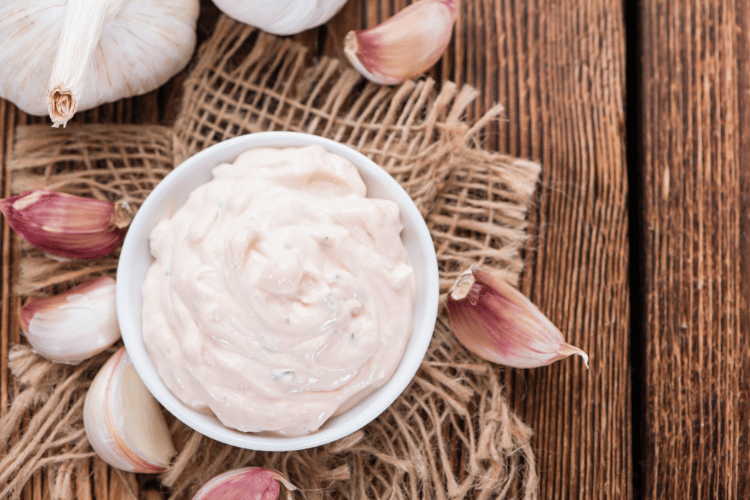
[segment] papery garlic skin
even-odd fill
[[[347,0],[213,0],[217,7],[223,12],[234,19],[275,35],[292,35],[322,25],[331,19],[345,4]]]
[[[566,343],[559,329],[524,295],[501,278],[485,270],[474,268],[463,273],[457,280],[448,295],[446,304],[451,328],[460,342],[473,353],[489,361],[516,368],[532,368],[544,366],[574,354],[582,356],[588,368],[589,357],[584,351]]]
[[[279,482],[292,491],[297,489],[279,473],[268,469],[250,467],[228,471],[213,478],[202,487],[195,495],[192,500],[240,499],[244,498],[258,500],[278,500],[280,489]]]
[[[0,200],[0,209],[13,230],[34,246],[52,254],[68,258],[91,259],[105,256],[113,252],[121,243],[134,213],[126,202],[113,202],[82,197],[46,190],[36,189],[14,196]]]
[[[368,79],[379,84],[394,85],[419,75],[434,65],[441,57],[448,45],[457,14],[456,0],[422,0],[409,6],[379,25],[367,30],[349,32],[344,41],[344,52],[353,66]]]
[[[55,126],[65,124],[75,112],[153,90],[164,83],[186,65],[193,53],[196,41],[195,29],[199,10],[199,0],[165,0],[157,2],[146,0],[6,0],[0,8],[0,46],[0,97],[11,101],[24,112],[34,115],[50,114]]]
[[[85,431],[92,447],[99,457],[110,465],[123,471],[142,473],[158,473],[168,469],[172,457],[176,454],[170,432],[160,406],[150,393],[139,377],[124,347],[122,347],[104,364],[94,379],[88,391],[84,405],[84,419]]]
[[[32,298],[21,310],[21,327],[29,343],[37,354],[56,363],[77,364],[103,351],[121,338],[116,311],[115,280],[108,277],[98,277],[61,294],[43,298]]]

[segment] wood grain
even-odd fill
[[[528,255],[522,288],[563,332],[568,341],[588,351],[592,358],[589,372],[578,359],[570,359],[542,369],[527,371],[506,370],[507,390],[515,408],[535,431],[541,499],[598,498],[632,498],[631,380],[627,354],[630,331],[628,212],[624,117],[625,88],[623,2],[612,0],[463,0],[449,51],[431,74],[439,80],[445,78],[475,86],[483,92],[470,111],[476,117],[498,102],[505,104],[507,120],[497,124],[485,139],[489,148],[542,161],[543,177],[530,228],[536,239]],[[412,2],[405,0],[351,0],[326,28],[300,36],[313,45],[312,55],[326,54],[342,58],[341,45],[347,31],[375,25]],[[169,117],[173,94],[180,91],[175,81],[155,93],[105,106],[80,116],[84,121],[153,123]],[[3,295],[1,353],[0,412],[4,410],[11,389],[7,376],[7,344],[19,339],[9,300],[13,254],[6,226],[3,222]],[[113,491],[125,484],[96,468],[90,479],[80,479],[79,488],[98,499],[111,497]],[[15,124],[21,120],[11,105],[0,104],[0,133],[3,138],[3,159]],[[27,490],[27,498],[41,498],[45,478],[39,475]],[[216,14],[209,1],[203,0],[202,20]],[[6,194],[9,186],[3,172],[2,185]]]
[[[746,97],[750,95],[750,5],[746,2],[738,2],[736,6],[737,26],[739,30],[737,34],[738,86],[737,90],[739,131],[739,165],[750,165],[750,100]],[[737,498],[748,498],[750,494],[750,415],[750,345],[746,342],[741,342],[740,358],[739,387],[740,392],[738,405],[739,437],[737,444],[737,459],[738,463],[737,480]],[[750,325],[750,253],[740,250],[739,263],[739,300],[738,309],[740,316],[740,332],[747,332]],[[739,167],[740,196],[739,245],[741,249],[750,248],[750,169]]]
[[[739,498],[740,478],[746,478],[747,452],[740,449],[741,429],[746,435],[747,427],[741,412],[740,395],[747,397],[746,366],[748,344],[741,338],[741,322],[747,326],[747,287],[742,278],[747,275],[747,260],[740,246],[747,238],[746,206],[747,174],[742,174],[739,161],[748,155],[740,151],[740,129],[747,135],[747,107],[740,115],[738,84],[747,91],[747,72],[738,80],[737,14],[734,1],[713,2],[649,0],[644,3],[640,22],[644,36],[642,66],[643,88],[640,123],[642,127],[642,228],[645,247],[645,313],[647,402],[646,427],[647,441],[646,490],[647,498]],[[747,55],[746,32],[740,39]]]
[[[630,329],[628,209],[628,192],[624,116],[625,82],[625,34],[621,1],[540,1],[518,2],[498,0],[472,3],[473,11],[462,18],[467,39],[456,39],[456,54],[476,54],[462,64],[466,82],[485,90],[484,105],[496,100],[507,105],[507,119],[498,130],[497,147],[512,154],[540,160],[543,170],[538,202],[533,215],[535,242],[528,255],[522,290],[560,327],[567,340],[591,354],[591,366],[588,372],[579,359],[569,359],[539,370],[508,372],[508,389],[517,410],[536,432],[535,446],[540,474],[540,498],[629,498],[633,497],[632,438],[630,399],[631,375],[628,354]],[[497,59],[478,58],[484,40],[497,41]],[[484,22],[472,22],[479,16]]]

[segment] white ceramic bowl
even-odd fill
[[[209,437],[224,443],[253,450],[280,451],[299,450],[325,444],[347,436],[368,424],[396,400],[413,378],[424,356],[432,335],[437,313],[439,290],[437,262],[432,240],[424,221],[410,197],[390,175],[365,156],[342,144],[316,136],[289,132],[264,132],[234,138],[212,146],[188,159],[162,180],[144,202],[133,221],[124,241],[117,272],[116,296],[118,317],[123,339],[133,364],[148,389],[165,408],[188,426]],[[368,196],[394,200],[399,206],[404,227],[402,238],[414,267],[417,288],[413,331],[401,362],[392,378],[383,386],[348,411],[330,419],[318,430],[305,436],[293,437],[273,437],[241,432],[223,425],[214,417],[195,412],[179,401],[162,382],[143,344],[141,324],[142,298],[141,290],[148,269],[153,261],[149,251],[149,235],[157,222],[183,205],[191,191],[212,178],[211,171],[218,163],[233,162],[240,153],[255,147],[293,147],[316,144],[351,161],[359,170],[368,189]]]

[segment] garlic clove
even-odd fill
[[[52,361],[71,364],[76,364],[101,352],[116,342],[121,337],[116,312],[115,279],[99,276],[63,293],[45,298],[32,298],[21,310],[21,327],[29,343],[36,353]]]
[[[479,268],[473,268],[461,274],[448,294],[447,303],[448,318],[452,329],[459,341],[470,351],[487,360],[504,365],[519,368],[532,368],[546,365],[574,354],[582,356],[588,369],[588,355],[580,349],[566,343],[561,333],[541,311],[524,295],[501,278]]]
[[[242,498],[262,500],[275,500],[279,498],[280,487],[279,483],[283,484],[287,489],[294,491],[296,488],[279,473],[272,470],[260,468],[243,468],[229,471],[215,477],[205,484],[196,494],[192,500],[242,499]]]
[[[322,25],[331,19],[345,4],[347,0],[320,0],[316,1],[304,0],[213,0],[217,7],[223,12],[234,19],[275,35],[292,35]]]
[[[10,225],[17,233],[34,246],[55,255],[71,258],[90,259],[106,256],[111,253],[121,244],[134,213],[128,203],[124,201],[113,202],[82,197],[46,190],[36,189],[14,196],[0,200],[0,208]]]
[[[104,364],[94,379],[88,391],[84,404],[84,426],[90,444],[99,457],[110,465],[123,471],[143,473],[159,473],[167,469],[176,453],[170,432],[160,406],[140,379],[124,347],[122,347]]]
[[[441,57],[451,38],[452,30],[457,14],[456,0],[422,0],[410,5],[389,19],[379,25],[367,30],[349,32],[344,41],[344,52],[353,66],[368,79],[376,83],[390,85],[397,84],[422,73],[434,65]]]

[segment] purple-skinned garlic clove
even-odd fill
[[[132,220],[134,212],[126,201],[113,202],[88,198],[46,190],[37,189],[0,200],[0,208],[12,229],[34,246],[51,254],[69,258],[92,259],[105,256],[113,252],[123,241],[127,228]]]
[[[523,294],[501,278],[483,269],[473,268],[463,273],[457,280],[448,295],[447,308],[450,325],[457,339],[470,351],[486,360],[515,368],[532,368],[544,366],[574,354],[582,357],[588,369],[588,355],[582,350],[566,343],[560,330]]]
[[[206,500],[237,499],[244,498],[262,500],[278,500],[280,491],[280,483],[290,490],[297,489],[278,472],[270,469],[248,467],[226,472],[215,477],[205,484],[196,494],[192,500]]]

